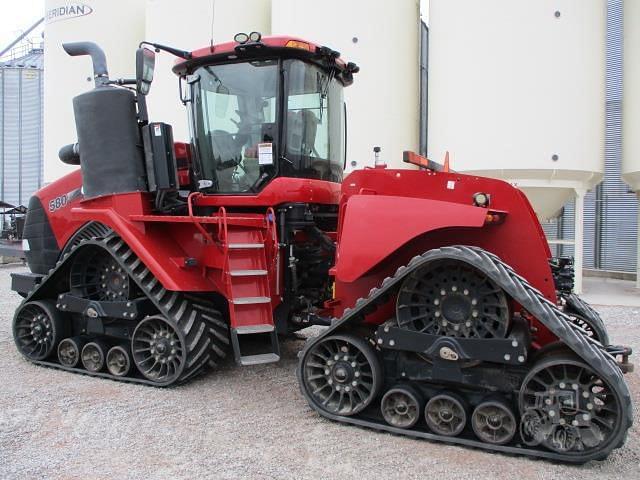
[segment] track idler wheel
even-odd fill
[[[19,352],[30,360],[44,360],[54,352],[60,339],[64,337],[66,328],[64,319],[51,301],[32,301],[21,305],[15,313],[13,321],[13,330],[14,340]]]
[[[332,414],[345,416],[357,414],[366,408],[378,394],[382,384],[382,373],[381,366],[374,349],[363,339],[351,334],[341,334],[327,337],[312,347],[303,359],[302,368],[302,384],[309,399],[321,409]]]
[[[517,430],[518,424],[512,411],[506,403],[498,400],[489,400],[483,402],[476,407],[472,415],[471,421],[473,429],[477,437],[484,442],[499,445],[507,444],[514,436]]]
[[[86,344],[81,351],[81,357],[82,363],[86,370],[93,373],[101,371],[105,365],[105,357],[107,349],[103,343],[99,341],[94,341]]]
[[[583,457],[592,456],[600,450],[608,450],[611,445],[618,446],[622,429],[623,414],[620,400],[611,385],[580,359],[569,355],[560,355],[537,362],[524,380],[519,393],[519,407],[522,418],[520,428],[523,439],[528,445],[541,445],[555,452]]]
[[[131,362],[129,352],[124,346],[116,345],[109,350],[106,357],[106,363],[109,373],[117,377],[124,377],[129,373],[131,366]]]
[[[465,427],[467,418],[466,409],[463,401],[454,394],[442,393],[431,398],[428,402],[425,408],[425,417],[427,425],[434,433],[446,436],[456,436],[460,434]]]
[[[58,346],[58,360],[64,367],[74,368],[78,366],[80,362],[81,352],[86,342],[86,340],[81,337],[74,337],[72,338],[67,338],[61,341]]]
[[[386,422],[390,425],[399,428],[411,428],[416,424],[420,417],[422,410],[422,401],[420,395],[411,388],[402,386],[393,388],[384,395],[381,401],[381,408],[382,414]]]
[[[173,323],[162,316],[156,315],[142,320],[137,326],[132,336],[132,343],[133,361],[142,374],[151,381],[159,383],[172,383],[178,379],[185,367],[187,354],[184,337],[178,328]]]

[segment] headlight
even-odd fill
[[[480,192],[473,195],[473,200],[475,205],[481,207],[485,208],[489,206],[490,198],[489,194],[483,193],[484,192]]]

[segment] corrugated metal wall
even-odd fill
[[[13,205],[27,205],[30,196],[42,185],[43,117],[43,71],[37,68],[5,66],[0,68],[0,199]]]
[[[623,0],[608,0],[606,52],[606,127],[605,150],[605,179],[594,191],[588,193],[585,199],[584,250],[584,267],[614,271],[635,272],[637,253],[637,215],[638,203],[635,195],[621,179],[622,132],[623,40]],[[563,239],[573,239],[574,204],[571,202],[565,206],[563,215],[556,221],[544,226],[551,236],[556,234],[558,228]],[[563,255],[573,255],[573,246],[564,246],[556,251]]]
[[[607,102],[606,111],[607,117],[605,179],[598,192],[601,197],[599,218],[602,226],[600,255],[595,267],[601,269],[633,272],[636,268],[637,248],[637,212],[638,204],[635,193],[630,192],[629,187],[621,180],[622,132],[623,40],[623,0],[609,0],[607,51]]]

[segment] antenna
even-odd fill
[[[211,0],[211,25],[210,42],[210,46],[212,50],[213,48],[214,43],[213,34],[214,28],[215,8],[215,0]]]

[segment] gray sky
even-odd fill
[[[43,16],[44,12],[44,0],[2,0],[2,8],[3,12],[0,16],[0,50],[10,43],[16,37]]]

